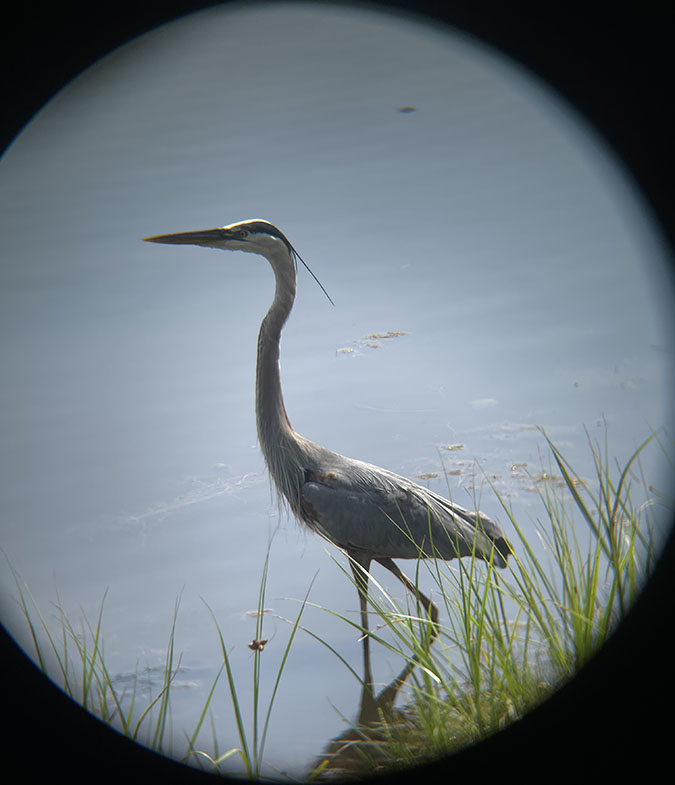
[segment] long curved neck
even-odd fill
[[[258,338],[256,380],[256,415],[258,435],[264,457],[273,477],[278,485],[278,476],[275,458],[291,443],[296,442],[298,438],[293,429],[285,409],[281,387],[280,370],[280,341],[281,331],[292,308],[296,291],[295,272],[292,262],[281,265],[277,260],[269,259],[275,273],[276,283],[275,296],[272,304],[261,324]]]

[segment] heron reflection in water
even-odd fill
[[[363,631],[364,687],[372,685],[367,610],[369,565],[374,561],[395,575],[423,607],[431,623],[430,644],[438,633],[439,608],[396,566],[393,559],[439,558],[445,560],[470,556],[490,562],[503,569],[512,550],[496,523],[481,513],[471,512],[410,480],[374,465],[342,456],[301,436],[293,429],[285,408],[280,380],[280,334],[295,301],[297,259],[307,266],[282,232],[264,220],[249,220],[218,228],[148,237],[144,240],[157,243],[192,245],[257,254],[267,259],[275,273],[276,285],[274,299],[260,326],[257,349],[256,394],[257,431],[264,458],[281,503],[285,502],[298,520],[342,549],[348,556],[359,595],[361,624]],[[413,667],[410,662],[392,686],[401,683]]]

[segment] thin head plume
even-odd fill
[[[323,292],[331,304],[334,306],[336,305],[324,287],[308,265],[293,246],[289,243],[292,253],[296,260],[299,259],[315,281]],[[297,260],[296,265],[297,267]]]

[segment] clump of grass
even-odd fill
[[[428,648],[430,620],[400,605],[374,581],[369,601],[394,643],[372,633],[371,639],[394,650],[408,663],[413,655],[418,663],[406,686],[407,702],[403,709],[380,714],[380,722],[360,731],[356,754],[352,746],[347,766],[340,754],[321,755],[312,776],[319,779],[362,775],[419,765],[422,760],[437,759],[483,739],[529,711],[570,678],[598,651],[628,612],[640,592],[656,560],[664,532],[659,530],[657,503],[668,504],[646,481],[639,459],[650,443],[656,442],[668,457],[668,451],[656,433],[642,443],[622,466],[610,460],[606,439],[602,447],[588,438],[595,474],[591,482],[581,478],[544,432],[561,483],[537,483],[544,514],[536,530],[546,556],[540,557],[504,497],[493,488],[515,534],[509,569],[501,572],[472,557],[449,562],[418,560],[417,569],[431,573],[442,618],[439,638]]]
[[[137,668],[132,677],[122,680],[112,674],[106,662],[103,641],[103,614],[107,591],[104,595],[94,624],[82,612],[78,623],[74,623],[63,611],[59,597],[55,605],[57,616],[56,625],[51,625],[44,618],[28,587],[10,564],[17,589],[19,604],[29,629],[36,661],[43,673],[51,678],[70,698],[123,735],[157,752],[220,774],[226,773],[233,756],[239,757],[245,775],[254,781],[261,778],[264,761],[264,751],[272,712],[284,670],[311,588],[311,584],[295,619],[274,679],[272,693],[265,709],[261,702],[262,669],[260,657],[265,645],[254,647],[251,685],[245,689],[252,702],[252,727],[248,730],[243,719],[241,691],[237,686],[224,635],[213,611],[205,602],[215,624],[222,657],[222,663],[211,685],[193,731],[184,733],[185,745],[180,752],[175,749],[171,723],[171,690],[181,665],[181,658],[175,656],[175,637],[180,598],[175,603],[159,687],[144,696],[139,686],[142,681]],[[222,672],[225,671],[229,694],[227,700],[233,711],[240,744],[221,753],[210,710]],[[271,544],[270,540],[262,574],[257,605],[255,641],[262,641],[266,590]],[[208,752],[196,741],[208,715],[212,719],[212,748]]]
[[[244,766],[246,775],[253,780],[260,779],[264,762],[264,752],[270,720],[285,666],[306,605],[313,581],[310,585],[294,622],[274,679],[273,689],[266,710],[262,709],[260,697],[262,679],[261,656],[266,642],[262,639],[266,591],[271,541],[265,559],[259,592],[256,616],[256,631],[254,640],[251,645],[253,652],[253,664],[251,688],[252,712],[252,727],[248,732],[243,721],[241,700],[231,665],[224,636],[213,611],[207,606],[217,629],[223,663],[227,676],[227,681],[239,739],[239,746],[231,748],[222,754],[218,753],[218,743],[214,733],[213,742],[215,753],[211,755],[201,750],[193,750],[193,755],[208,760],[214,771],[221,772],[221,764],[234,755],[238,755]]]
[[[58,635],[53,634],[50,626],[43,616],[28,587],[10,565],[16,584],[20,606],[28,626],[37,663],[44,674],[49,676],[68,696],[94,715],[130,739],[159,752],[171,755],[170,726],[170,688],[180,668],[180,659],[175,663],[174,639],[180,598],[175,603],[164,662],[161,668],[161,685],[144,698],[140,693],[138,666],[132,678],[120,686],[120,680],[111,674],[105,658],[102,630],[103,613],[107,592],[103,596],[95,622],[92,624],[83,611],[78,622],[74,622],[65,614],[57,594],[56,610]]]

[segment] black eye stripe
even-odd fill
[[[271,224],[261,221],[255,221],[247,224],[248,230],[253,233],[257,232],[264,233],[276,237],[284,242],[290,253],[293,253],[294,249],[283,233]]]

